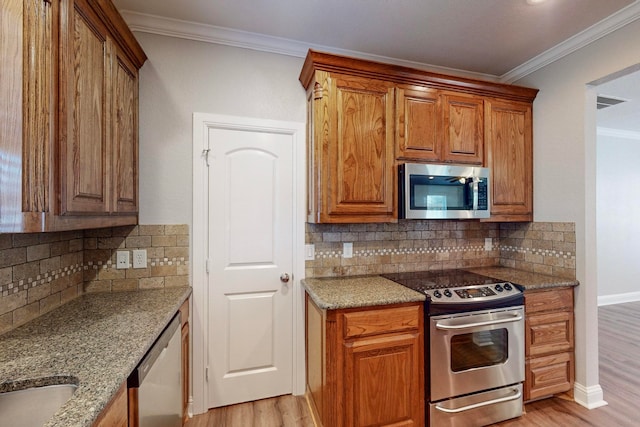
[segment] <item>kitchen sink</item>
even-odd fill
[[[50,419],[53,415],[73,394],[78,386],[71,384],[59,384],[46,386],[29,388],[10,392],[0,393],[0,414],[2,414],[2,423],[8,422],[13,427],[40,427]]]

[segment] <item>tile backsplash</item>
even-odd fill
[[[86,292],[104,292],[182,286],[189,286],[189,229],[187,225],[141,225],[58,233],[0,234],[0,333],[10,330]],[[429,220],[404,220],[394,224],[306,224],[306,242],[315,244],[315,260],[306,261],[306,277],[331,277],[409,271],[490,266],[503,266],[575,279],[575,227],[573,223],[540,222],[534,223],[487,223],[475,221]],[[116,270],[116,251],[147,249],[147,268]],[[344,242],[353,243],[353,256],[345,259],[342,251]]]
[[[189,230],[187,225],[140,225],[127,227],[120,227],[56,233],[0,234],[0,333],[6,332],[71,300],[86,292],[104,292],[182,286],[189,286]],[[115,268],[116,250],[147,249],[147,267],[140,269],[131,268],[120,270]]]
[[[315,244],[315,259],[306,263],[306,277],[329,277],[397,272],[490,266],[506,266],[539,273],[551,274],[566,278],[575,278],[575,227],[573,223],[489,223],[473,221],[427,220],[402,220],[395,224],[307,224],[306,242]],[[346,241],[353,243],[353,257],[343,258],[343,245]]]
[[[168,287],[189,286],[189,240],[188,225],[140,225],[131,227],[123,227],[89,230],[85,231],[84,240],[84,292],[96,292],[130,290]],[[126,250],[130,252],[134,249],[147,249],[147,267],[140,269],[116,269],[116,251]]]

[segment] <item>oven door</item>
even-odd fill
[[[430,401],[434,402],[448,398],[518,383],[524,381],[524,310],[522,306],[504,309],[488,310],[430,317],[430,365],[431,389]]]

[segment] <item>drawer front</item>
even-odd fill
[[[526,363],[525,394],[525,400],[535,399],[571,390],[573,386],[574,374],[574,357],[572,352],[567,352],[550,356],[540,357],[530,359]]]
[[[343,334],[344,338],[359,337],[378,334],[418,329],[422,314],[421,305],[413,306],[362,311],[344,314],[344,327]]]
[[[574,325],[573,312],[562,311],[564,312],[539,314],[526,317],[525,326],[526,346],[526,357],[535,356],[572,350],[574,347]]]
[[[573,310],[573,288],[564,288],[560,289],[556,289],[540,291],[525,292],[525,310],[527,314],[546,311],[555,311],[564,309],[569,310]]]

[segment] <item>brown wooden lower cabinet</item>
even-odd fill
[[[307,295],[306,304],[307,352],[307,394],[313,412],[320,424],[327,427],[356,426],[424,426],[424,324],[422,303],[412,303],[351,309],[321,310]]]
[[[100,414],[95,422],[94,421],[93,427],[128,427],[128,415],[127,392],[126,382],[123,383],[114,397]]]
[[[541,398],[564,392],[572,392],[574,379],[574,331],[573,288],[554,288],[542,290],[525,291],[525,352],[526,356],[524,394],[525,401]]]

